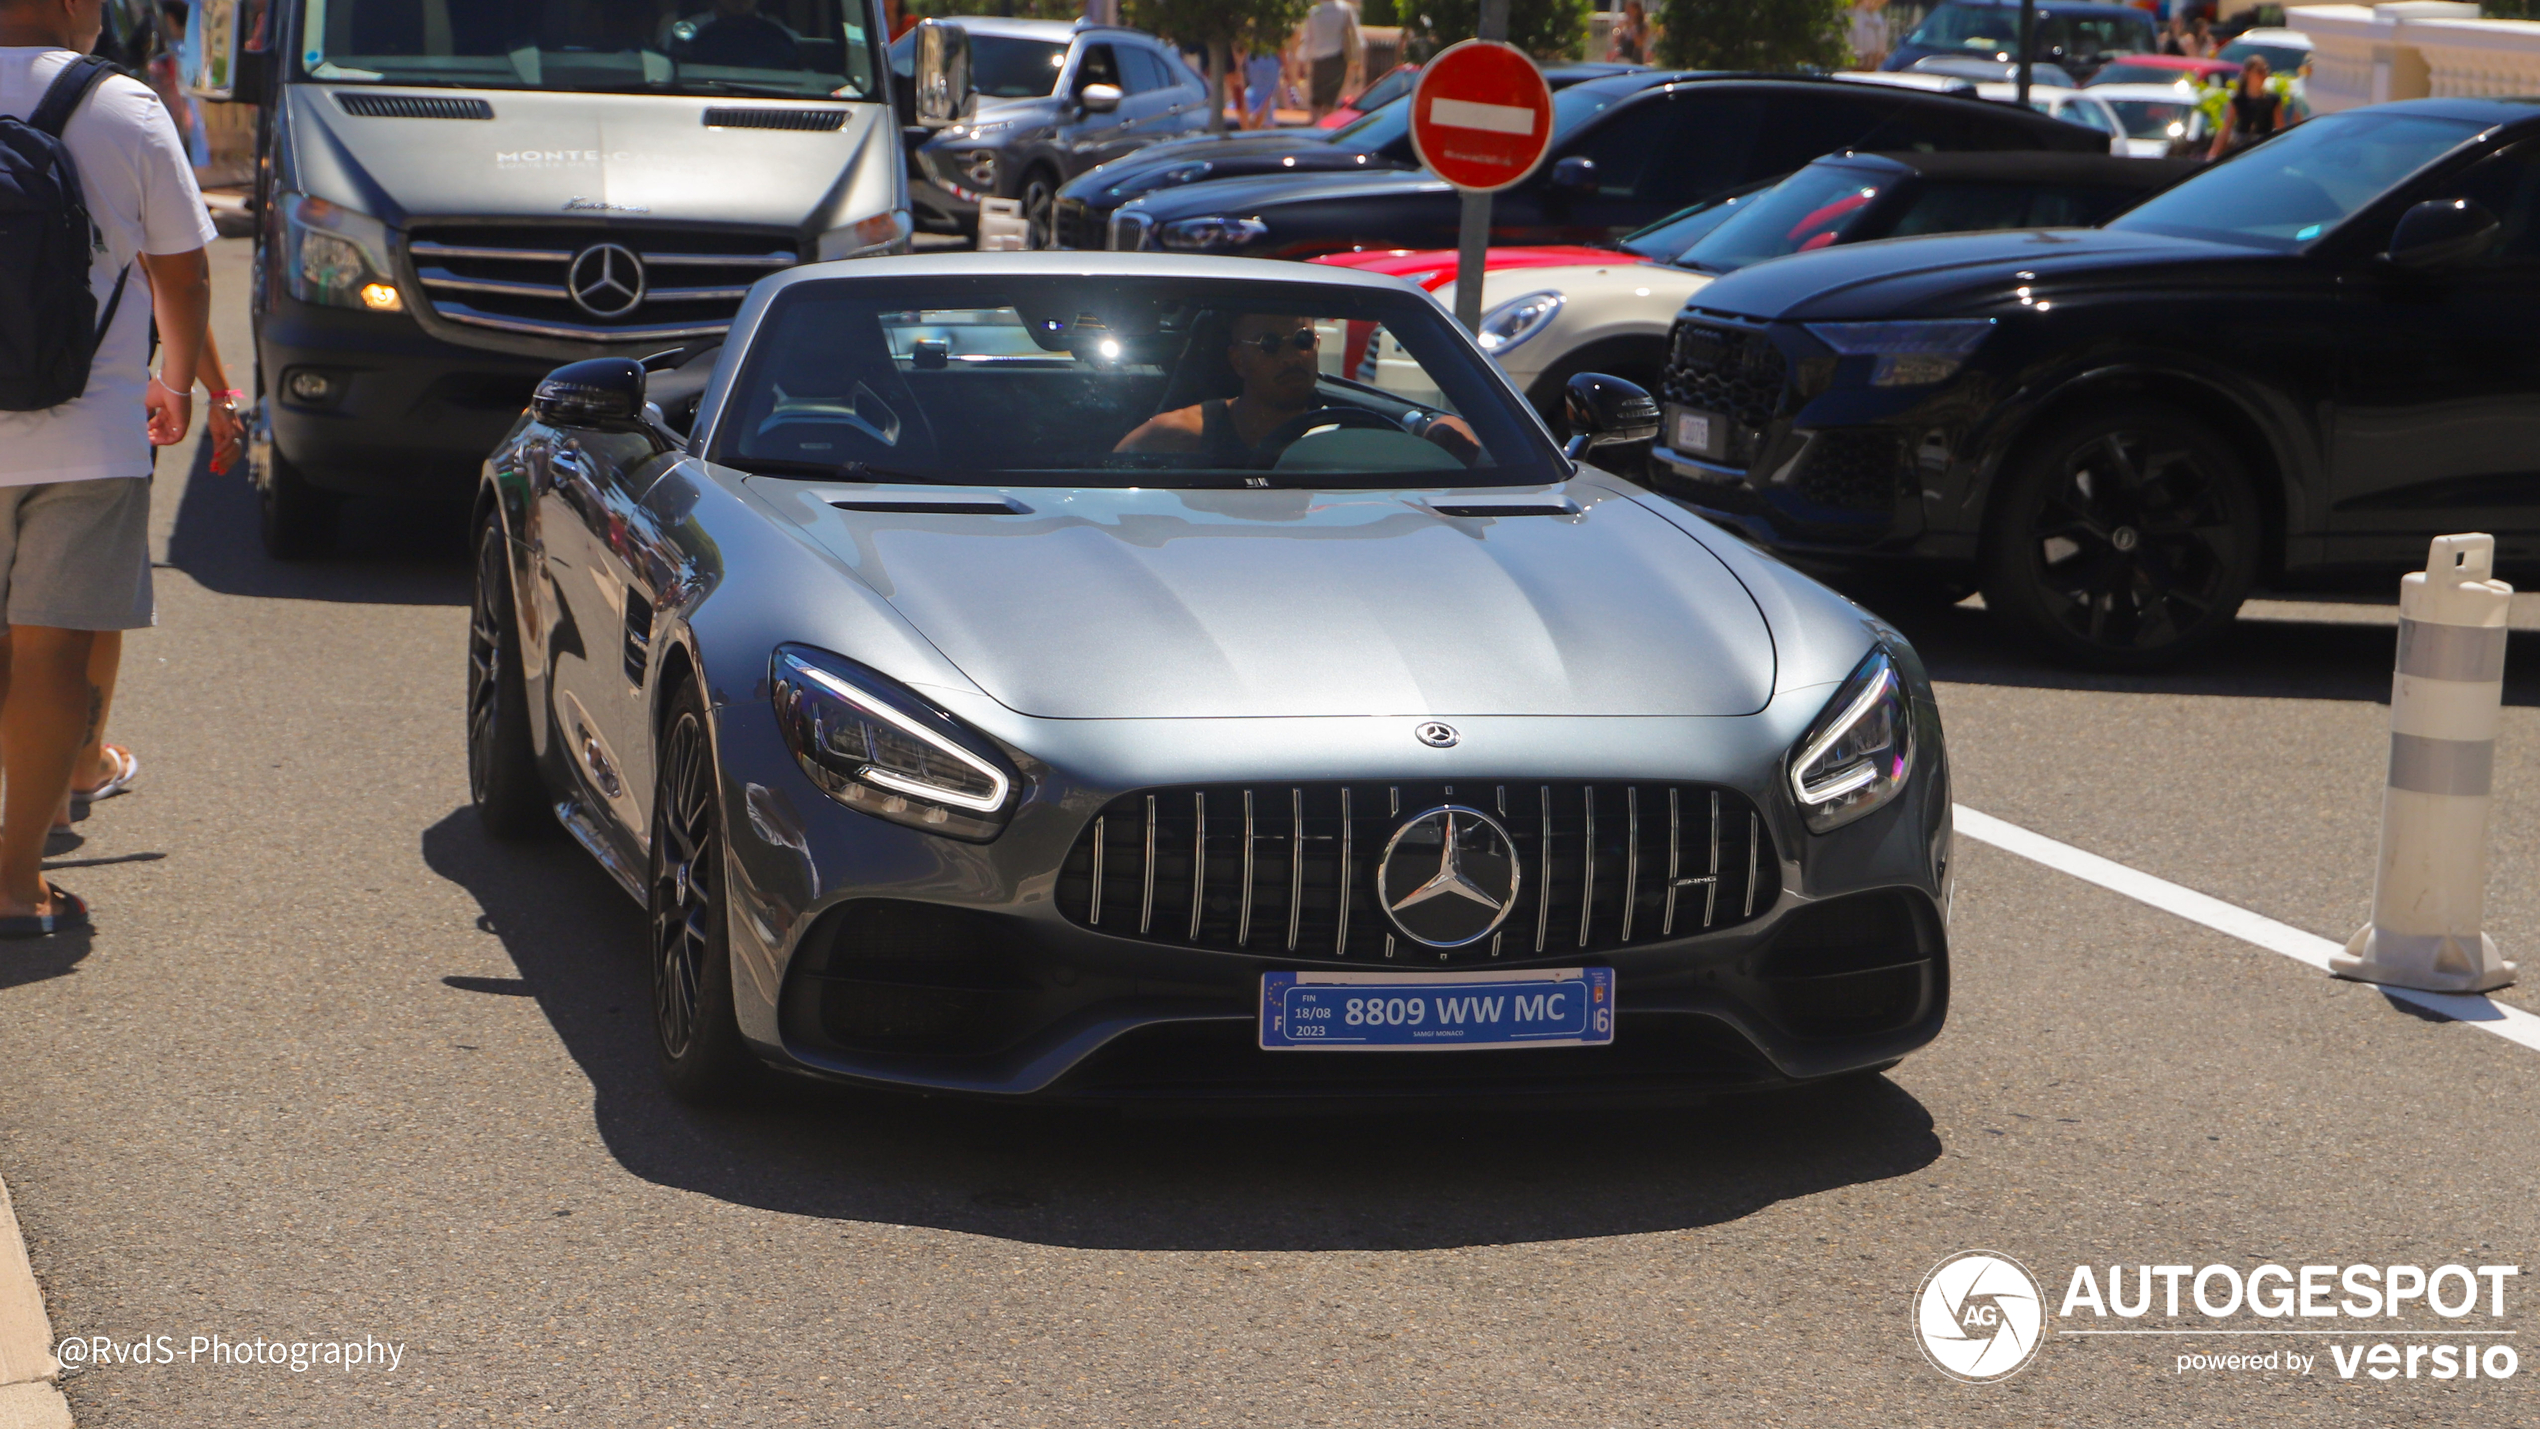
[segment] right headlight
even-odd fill
[[[1821,834],[1857,819],[1890,802],[1906,785],[1914,760],[1911,700],[1893,657],[1882,648],[1873,650],[1846,680],[1792,751],[1788,780],[1810,830]]]
[[[284,274],[288,294],[301,302],[379,312],[401,312],[405,304],[391,277],[388,228],[380,220],[330,201],[292,192],[280,198],[285,249]]]
[[[996,838],[1008,820],[1018,779],[989,742],[905,690],[840,657],[805,646],[784,645],[774,652],[771,680],[774,711],[787,746],[807,776],[833,798],[863,812],[931,832],[980,843]]]

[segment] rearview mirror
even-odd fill
[[[597,357],[556,368],[540,381],[530,404],[532,413],[540,420],[554,425],[601,427],[637,422],[646,403],[644,368],[633,359]]]
[[[1575,460],[1598,447],[1626,444],[1655,438],[1661,426],[1660,408],[1646,390],[1632,383],[1603,373],[1585,372],[1571,377],[1564,392],[1567,421],[1573,433],[1564,454]]]
[[[1079,93],[1078,102],[1086,112],[1096,114],[1109,114],[1117,111],[1124,97],[1123,90],[1110,84],[1096,83],[1085,86]]]
[[[2499,220],[2489,209],[2471,199],[2421,201],[2407,210],[2396,225],[2386,259],[2400,268],[2423,271],[2464,263],[2486,254],[2500,232]]]
[[[1597,165],[1593,159],[1582,155],[1570,155],[1557,160],[1553,166],[1550,182],[1554,189],[1571,193],[1590,193],[1597,188]]]

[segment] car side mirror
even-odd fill
[[[538,385],[529,407],[540,421],[563,426],[598,427],[621,426],[640,421],[646,401],[644,368],[634,360],[622,358],[595,358],[568,364],[551,371]]]
[[[2468,262],[2486,254],[2500,234],[2500,222],[2491,210],[2471,199],[2427,200],[2408,208],[2397,224],[2385,259],[2395,266],[2413,271],[2426,271]]]
[[[1593,159],[1582,155],[1570,155],[1557,160],[1553,167],[1550,182],[1554,189],[1565,193],[1584,194],[1593,192],[1598,186],[1597,165]]]
[[[1565,388],[1565,410],[1573,435],[1564,452],[1574,460],[1599,447],[1651,440],[1660,432],[1661,416],[1658,405],[1646,390],[1632,383],[1603,373],[1585,372],[1572,377]]]
[[[1109,114],[1117,111],[1124,97],[1124,92],[1116,86],[1100,83],[1086,85],[1079,93],[1078,102],[1084,111],[1095,114]]]

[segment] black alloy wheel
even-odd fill
[[[2064,660],[2105,669],[2148,669],[2173,662],[2214,640],[2227,628],[2252,586],[2259,566],[2262,523],[2255,493],[2230,447],[2201,422],[2165,405],[2122,407],[2064,423],[2033,444],[2007,477],[1995,511],[1984,589],[1988,607]]]
[[[550,798],[535,757],[507,555],[509,545],[500,521],[489,517],[480,524],[476,538],[475,585],[468,642],[467,734],[468,772],[472,802],[485,829],[499,839],[521,839],[555,829]]]
[[[676,692],[659,746],[659,770],[648,881],[654,1022],[664,1079],[675,1097],[694,1104],[714,1104],[747,1086],[755,1066],[740,1037],[734,1015],[723,863],[722,811],[703,702],[690,682]]]
[[[1036,252],[1054,247],[1055,202],[1058,180],[1047,168],[1035,168],[1026,175],[1019,198],[1023,217],[1027,225],[1027,246]]]

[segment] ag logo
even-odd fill
[[[1945,1374],[1964,1382],[1985,1383],[2005,1379],[2026,1366],[2034,1356],[2041,1339],[2044,1300],[2035,1280],[2017,1261],[1992,1251],[1963,1252],[1939,1263],[1926,1276],[1917,1293],[1915,1305],[1917,1340],[1928,1360]]]

